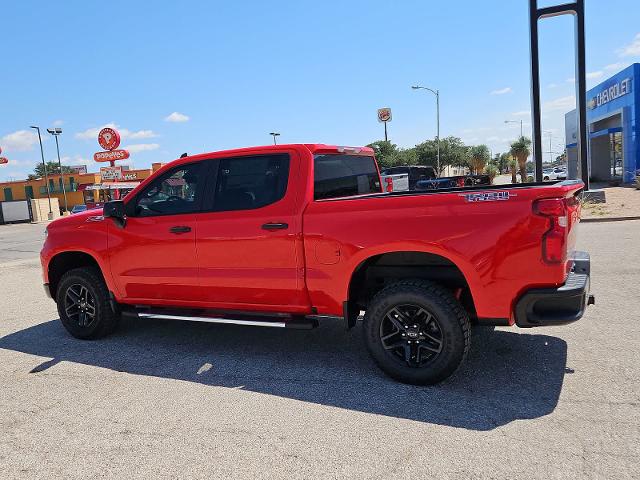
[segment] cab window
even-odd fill
[[[275,154],[271,155],[261,155],[220,159],[213,203],[213,211],[224,211],[245,210],[261,208],[281,200],[285,196],[289,174],[290,159],[288,154]]]
[[[195,213],[199,210],[201,184],[204,180],[204,162],[179,166],[163,175],[151,184],[135,198],[134,216],[150,216]]]

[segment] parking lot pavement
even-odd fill
[[[14,224],[0,225],[0,265],[7,262],[25,259],[31,259],[38,256],[44,240],[44,231],[47,224],[36,224],[23,223],[19,224]]]
[[[118,333],[102,341],[84,342],[69,337],[58,322],[54,304],[43,295],[35,242],[42,241],[42,226],[0,227],[0,462],[3,478],[382,478],[636,478],[640,456],[640,297],[637,292],[640,279],[640,221],[580,225],[579,246],[592,254],[592,289],[598,300],[581,321],[569,326],[532,330],[475,328],[470,356],[458,375],[436,387],[408,387],[386,378],[371,364],[357,329],[347,332],[340,324],[328,324],[310,332],[143,320],[123,321]]]

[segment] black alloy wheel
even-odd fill
[[[56,290],[56,301],[61,322],[68,332],[76,338],[85,339],[96,339],[106,336],[116,329],[120,317],[116,310],[116,305],[112,301],[107,287],[100,271],[93,267],[81,267],[66,272],[59,281]]]
[[[413,368],[418,368],[424,366],[433,361],[441,353],[443,346],[443,333],[435,315],[419,305],[411,304],[393,306],[384,316],[380,324],[380,339],[384,349],[396,356],[398,360]]]
[[[74,284],[66,288],[64,303],[65,312],[70,320],[74,322],[80,327],[89,327],[95,320],[96,312],[95,299],[86,286],[79,284]]]

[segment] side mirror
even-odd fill
[[[103,209],[103,218],[112,218],[117,225],[124,228],[126,222],[125,203],[121,200],[113,200],[105,203]]]

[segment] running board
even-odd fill
[[[126,312],[140,318],[188,321],[208,323],[227,324],[278,328],[301,329],[311,329],[317,327],[318,323],[316,319],[308,319],[304,317],[298,318],[290,317],[276,317],[277,321],[267,319],[275,317],[269,317],[257,319],[230,318],[210,316],[184,315],[154,312],[142,312]],[[285,318],[289,321],[281,321]]]

